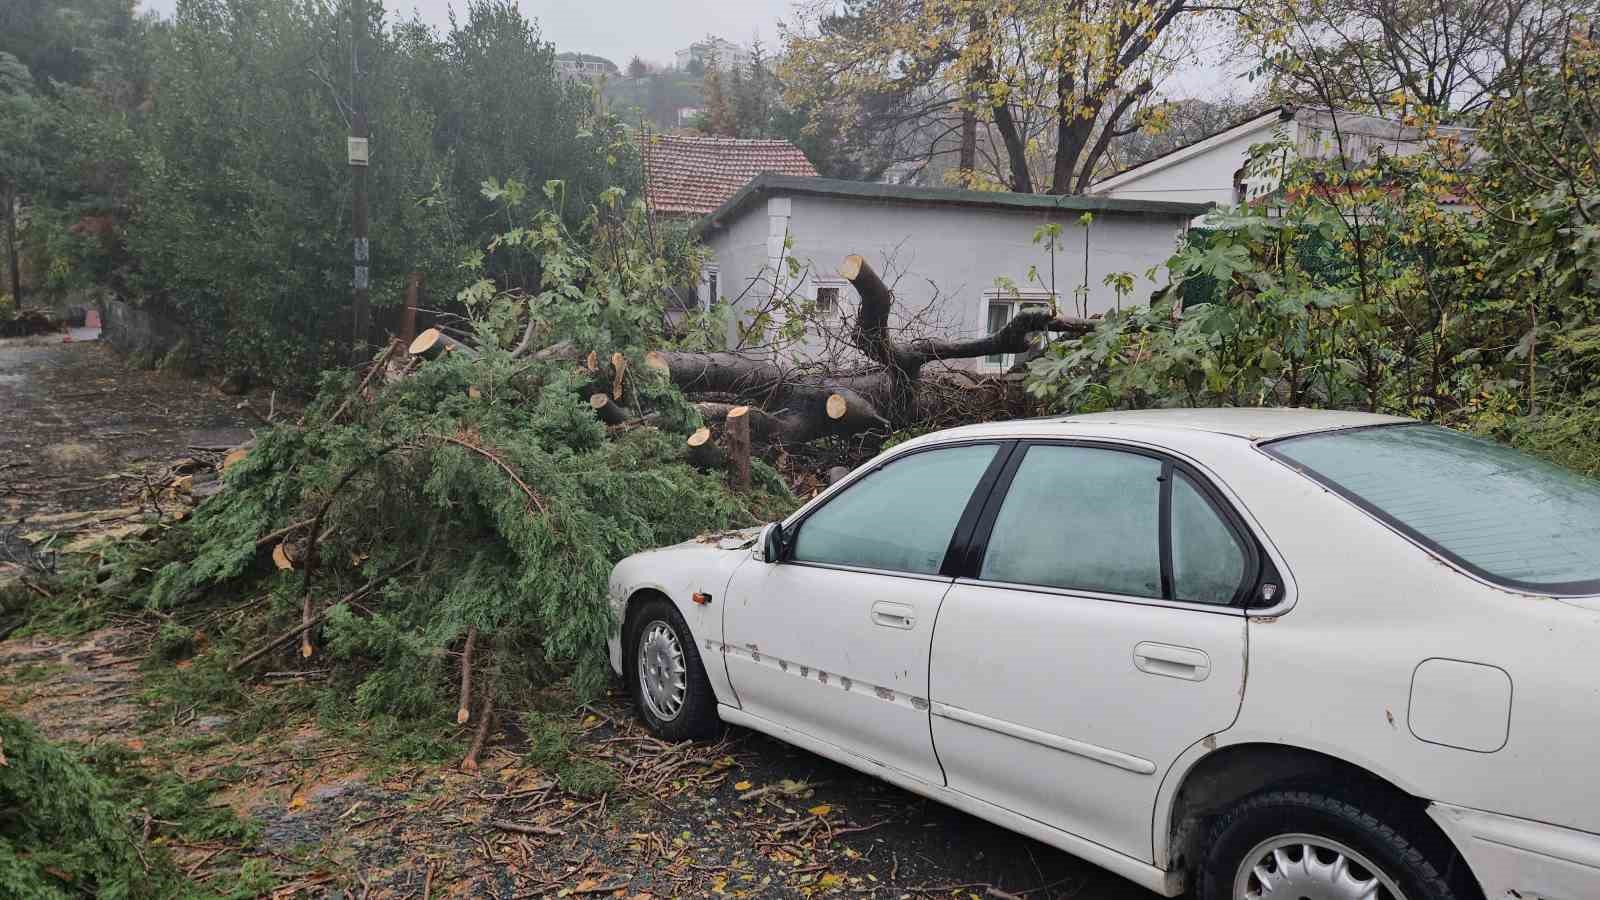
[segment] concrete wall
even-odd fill
[[[1121,302],[1139,306],[1168,279],[1164,266],[1188,221],[1186,216],[1099,212],[1087,229],[1078,223],[1078,212],[992,209],[802,195],[770,198],[764,207],[754,204],[727,226],[706,237],[722,280],[722,294],[731,300],[754,280],[762,281],[735,308],[747,318],[771,295],[774,252],[786,227],[792,239],[792,255],[803,267],[796,297],[811,299],[818,284],[842,285],[840,317],[852,315],[858,298],[848,284],[837,280],[837,269],[844,256],[859,252],[897,291],[895,313],[906,333],[970,339],[987,333],[987,309],[990,298],[1007,294],[998,283],[1007,278],[1024,296],[1046,298],[1051,280],[1051,253],[1033,238],[1040,227],[1053,221],[1061,224],[1060,245],[1055,254],[1055,290],[1059,309],[1069,315],[1079,311],[1075,289],[1087,284],[1087,313],[1103,313],[1118,304],[1114,290],[1102,283],[1107,273],[1128,272],[1136,276],[1133,292]],[[805,353],[822,352],[822,334],[808,340]],[[1158,268],[1154,283],[1145,277],[1151,267]],[[984,367],[981,359],[965,365]]]

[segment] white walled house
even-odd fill
[[[1392,119],[1348,112],[1281,106],[1263,112],[1205,138],[1093,183],[1088,190],[1091,195],[1134,200],[1159,200],[1234,205],[1265,197],[1278,189],[1282,165],[1293,158],[1331,160],[1343,156],[1357,163],[1379,152],[1398,157],[1416,153],[1426,145],[1424,130]],[[1245,174],[1251,146],[1282,140],[1289,149],[1287,156],[1267,171],[1250,175]],[[1471,143],[1474,129],[1439,127],[1438,134]]]
[[[1000,328],[1018,311],[1055,302],[1063,313],[1101,314],[1121,304],[1139,305],[1168,280],[1164,266],[1191,220],[1206,211],[1207,205],[1085,196],[1059,196],[938,189],[766,174],[757,177],[696,225],[699,236],[713,254],[699,289],[703,303],[716,296],[730,301],[741,320],[760,308],[777,288],[836,316],[848,316],[858,301],[853,289],[836,274],[846,255],[860,253],[896,290],[895,314],[900,320],[915,319],[912,331],[954,339],[978,337]],[[1108,274],[1125,272],[1136,276],[1132,292],[1123,298],[1103,282]],[[1045,241],[1034,241],[1042,225],[1060,224],[1051,291],[1051,253]],[[1010,368],[1010,358],[995,357],[951,363],[990,372]],[[790,275],[790,256],[801,265],[798,277]],[[1085,212],[1093,216],[1089,225],[1080,224]],[[1155,282],[1145,278],[1155,268]]]
[[[681,70],[687,69],[693,61],[708,66],[714,61],[724,70],[749,68],[752,58],[751,52],[747,47],[714,35],[708,34],[704,39],[692,43],[686,47],[675,52],[676,67]]]

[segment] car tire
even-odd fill
[[[623,653],[625,675],[637,714],[652,734],[668,742],[711,737],[719,731],[721,724],[716,711],[716,700],[709,683],[693,635],[673,603],[664,597],[654,597],[641,604],[630,616]]]
[[[1275,900],[1281,898],[1362,896],[1360,890],[1347,886],[1377,878],[1379,900],[1467,900],[1441,873],[1441,869],[1403,831],[1343,799],[1316,791],[1278,790],[1257,794],[1240,802],[1215,822],[1199,867],[1196,900]],[[1335,876],[1341,856],[1351,879],[1342,892]],[[1313,849],[1314,864],[1303,864],[1307,846]]]

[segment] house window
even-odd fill
[[[702,299],[702,310],[709,311],[720,298],[720,288],[719,269],[714,266],[709,266],[704,269],[704,295]]]
[[[1007,326],[1019,313],[1032,312],[1048,312],[1052,310],[1056,299],[1053,293],[1042,291],[1006,291],[1002,292],[990,292],[985,298],[986,334],[995,334]],[[1019,355],[1014,353],[988,354],[983,361],[983,367],[990,370],[1006,371],[1016,364]],[[1049,338],[1041,333],[1038,337],[1039,346],[1043,346]]]
[[[813,306],[818,317],[825,318],[831,317],[836,314],[842,295],[842,288],[840,284],[829,282],[814,282],[814,297]]]

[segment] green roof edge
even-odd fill
[[[744,206],[765,194],[804,195],[862,200],[1038,211],[1101,212],[1154,215],[1198,216],[1213,208],[1214,204],[1171,201],[1137,200],[1084,195],[1059,195],[972,191],[946,188],[934,188],[849,181],[830,178],[763,173],[754,178],[716,209],[699,220],[692,230],[698,236],[718,230],[740,214]]]

